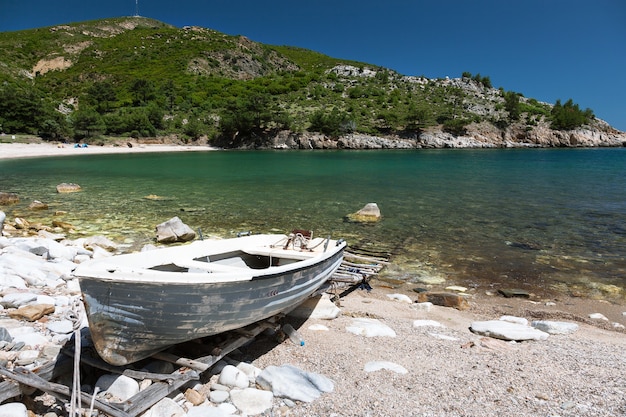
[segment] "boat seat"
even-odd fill
[[[241,264],[231,265],[226,264],[222,263],[214,262],[206,263],[208,262],[196,261],[191,260],[189,261],[178,261],[174,262],[175,265],[184,268],[199,270],[211,273],[212,272],[234,272],[238,270],[245,269],[251,269],[241,261]]]

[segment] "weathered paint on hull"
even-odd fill
[[[247,281],[213,283],[137,282],[115,281],[86,277],[79,277],[92,338],[97,351],[104,360],[114,365],[125,365],[145,358],[172,345],[238,328],[292,309],[311,295],[336,271],[342,261],[343,253],[343,248],[331,257],[309,267],[298,269],[282,275],[262,275]]]

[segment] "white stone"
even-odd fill
[[[352,322],[351,326],[347,326],[346,330],[351,333],[367,337],[396,337],[395,331],[385,324],[376,319],[366,318],[354,318]]]
[[[0,405],[0,417],[28,417],[28,413],[27,409],[25,405],[21,403],[13,402],[15,403],[11,403]]]
[[[493,320],[489,321],[478,321],[471,324],[470,329],[472,332],[499,339],[508,340],[545,340],[549,337],[548,333],[543,332],[543,331],[519,324],[500,320]]]
[[[284,365],[279,367],[275,366],[268,366],[257,378],[257,383],[261,388],[272,391],[274,396],[286,398],[295,401],[311,402],[320,396],[324,392],[331,392],[334,388],[334,383],[323,375],[306,372],[298,368],[291,365]]]
[[[262,370],[258,368],[251,364],[244,362],[239,362],[241,363],[237,364],[236,368],[245,373],[249,380],[249,381],[254,382],[255,378],[260,374]]]
[[[588,316],[591,319],[597,320],[601,320],[608,321],[608,318],[601,313],[593,313]]]
[[[114,397],[124,402],[139,392],[139,385],[137,381],[129,377],[122,375],[103,374],[97,381],[96,385],[101,391],[105,391]]]
[[[429,332],[428,335],[435,338],[443,340],[454,341],[458,341],[459,339],[455,337],[442,334]]]
[[[142,417],[184,417],[186,413],[184,409],[173,400],[167,397],[165,397],[158,402],[142,415]]]
[[[217,408],[229,414],[230,415],[234,415],[236,414],[238,410],[237,409],[233,404],[229,403],[222,403],[217,406]]]
[[[273,400],[273,396],[272,392],[253,388],[247,388],[242,390],[234,389],[231,392],[231,400],[234,406],[244,414],[251,415],[261,414],[272,407]]]
[[[230,417],[231,414],[217,407],[212,406],[208,405],[201,405],[194,407],[190,408],[184,416],[187,417]]]
[[[26,289],[27,285],[25,281],[20,277],[12,273],[7,273],[0,265],[0,288],[9,288]]]
[[[466,287],[453,285],[454,286],[449,286],[444,289],[448,291],[461,292],[466,292],[467,290],[467,288]]]
[[[413,322],[413,326],[414,328],[425,327],[445,327],[440,323],[434,320],[428,320],[425,319],[421,320],[414,320]]]
[[[222,370],[219,379],[219,383],[227,386],[241,388],[245,388],[249,386],[249,380],[247,375],[242,371],[238,369],[232,365],[226,365]]]
[[[228,399],[230,395],[228,391],[215,390],[210,392],[209,396],[209,400],[214,403],[218,404],[228,400]]]
[[[561,334],[570,334],[575,332],[579,328],[578,324],[569,322],[549,321],[533,321],[531,325],[535,328],[545,332],[552,335]]]
[[[0,300],[0,304],[1,304],[6,308],[18,308],[22,306],[37,300],[37,294],[31,293],[19,293],[11,293],[7,294]]]
[[[67,334],[71,333],[74,330],[72,321],[68,320],[62,320],[58,321],[51,321],[46,324],[47,329],[54,333]]]
[[[507,315],[503,315],[505,316],[501,316],[499,320],[518,324],[526,326],[529,324],[527,319],[525,318]]]
[[[329,329],[328,327],[321,324],[313,324],[309,326],[308,329],[312,331],[329,331]]]
[[[419,303],[412,303],[411,307],[416,310],[425,312],[429,312],[431,311],[433,307],[433,303],[429,302],[423,302]]]
[[[26,366],[32,364],[39,358],[40,354],[39,350],[21,350],[16,358],[15,365]]]
[[[393,300],[409,303],[410,304],[414,302],[411,299],[411,298],[404,294],[387,294],[387,297]]]
[[[403,374],[409,373],[406,369],[400,365],[396,364],[392,362],[384,361],[372,361],[365,364],[364,369],[365,372],[372,372],[384,369],[389,370],[396,373]]]
[[[35,347],[43,346],[50,343],[50,339],[43,335],[35,332],[30,332],[32,333],[27,333],[15,335],[13,339],[14,342],[17,343],[23,342],[26,346]]]
[[[45,304],[56,305],[56,303],[55,298],[47,295],[38,295],[35,301],[36,304]]]

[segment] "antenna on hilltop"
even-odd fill
[[[138,17],[140,16],[139,13],[139,0],[135,0],[136,5],[135,9],[135,13],[134,17]]]

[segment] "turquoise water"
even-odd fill
[[[240,231],[288,231],[294,228],[312,229],[316,235],[344,237],[351,245],[386,250],[393,254],[394,266],[387,270],[387,276],[413,282],[428,276],[444,277],[448,283],[484,287],[509,285],[536,290],[596,293],[606,297],[615,293],[614,286],[626,287],[626,149],[441,150],[399,151],[233,151],[116,155],[0,160],[0,191],[18,193],[20,204],[2,207],[9,218],[17,216],[48,225],[55,219],[75,225],[75,237],[101,232],[135,249],[153,240],[155,225],[176,216],[205,235],[231,236]],[[371,225],[351,224],[343,219],[369,202],[376,202],[384,215],[381,222]],[[55,186],[63,182],[79,183],[84,192],[58,195]],[[29,211],[27,207],[34,200],[49,203],[50,210],[42,212]]]

